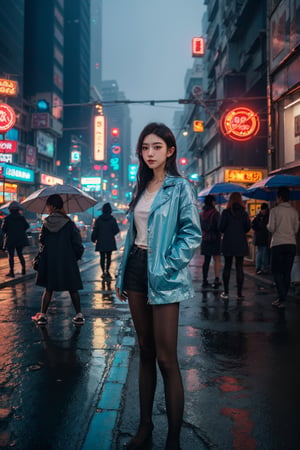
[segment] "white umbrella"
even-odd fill
[[[95,205],[98,201],[80,189],[74,186],[67,184],[57,184],[53,186],[48,186],[38,190],[29,195],[26,199],[21,202],[21,205],[30,211],[42,214],[46,212],[46,201],[48,197],[54,194],[58,194],[61,196],[64,203],[63,207],[66,213],[82,212],[91,207]]]

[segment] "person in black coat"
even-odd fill
[[[112,252],[117,249],[115,237],[120,231],[119,227],[116,220],[112,215],[112,209],[110,203],[105,203],[102,208],[102,214],[95,220],[92,231],[91,238],[92,242],[96,242],[95,251],[100,251],[100,266],[102,270],[102,278],[106,281],[111,281],[112,279],[109,269],[110,269]]]
[[[211,258],[213,256],[214,264],[214,269],[215,279],[212,285],[213,288],[218,288],[221,284],[219,279],[220,269],[220,254],[221,234],[218,229],[220,214],[215,207],[215,199],[213,195],[207,195],[204,200],[204,206],[202,211],[200,214],[200,221],[202,233],[201,248],[201,254],[204,255],[204,262],[202,268],[203,279],[202,282],[202,287],[206,288],[210,286],[208,282],[208,275]]]
[[[221,297],[224,300],[228,300],[229,296],[229,284],[233,257],[235,257],[236,269],[237,293],[237,300],[243,300],[244,297],[242,293],[244,279],[243,264],[244,256],[248,255],[249,251],[246,233],[250,231],[251,225],[248,214],[245,210],[240,193],[235,192],[230,195],[226,210],[222,212],[219,225],[219,229],[223,236],[221,247],[221,251],[224,257],[225,262],[223,270],[223,276],[224,292],[222,292]]]
[[[10,214],[7,216],[5,218],[2,225],[2,230],[4,234],[4,241],[3,246],[4,250],[7,250],[8,254],[10,271],[5,276],[14,278],[14,255],[16,250],[18,257],[22,267],[22,275],[25,275],[26,269],[25,260],[23,254],[23,247],[29,245],[28,239],[26,231],[29,227],[28,223],[24,217],[20,212],[20,206],[18,202],[12,201],[8,207]]]
[[[71,321],[75,324],[82,325],[85,321],[81,312],[80,298],[78,290],[83,288],[82,282],[78,265],[78,260],[81,259],[84,249],[80,233],[74,222],[67,216],[63,209],[63,200],[57,193],[48,197],[46,204],[50,215],[44,219],[39,238],[41,246],[41,253],[36,280],[36,284],[45,288],[42,298],[41,307],[41,311],[31,318],[40,325],[45,325],[47,322],[47,310],[51,300],[54,291],[69,291],[76,314]]]
[[[256,252],[256,273],[259,274],[265,273],[268,271],[269,261],[269,254],[270,234],[267,228],[267,226],[269,219],[269,209],[267,203],[262,203],[260,212],[256,215],[251,224],[252,228],[254,231],[254,245],[257,247]]]

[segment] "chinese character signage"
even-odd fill
[[[263,177],[263,173],[262,171],[254,170],[246,170],[230,169],[226,169],[225,172],[225,176],[224,181],[226,182],[241,183],[250,183],[252,184],[256,182],[261,180]]]
[[[192,40],[192,56],[195,57],[201,57],[204,55],[205,51],[204,46],[204,42],[205,42],[203,37],[194,37]]]
[[[103,116],[95,116],[94,119],[94,160],[97,161],[104,161],[105,159],[105,117]]]
[[[18,91],[18,82],[13,80],[5,79],[0,79],[0,95],[4,97],[8,97],[8,96],[12,97],[17,95]]]
[[[63,179],[55,177],[54,176],[42,173],[41,172],[40,177],[41,184],[46,185],[48,185],[52,186],[56,184],[63,184]]]

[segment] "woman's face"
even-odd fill
[[[165,169],[167,158],[172,155],[174,151],[174,147],[168,148],[164,140],[158,136],[154,134],[150,134],[145,137],[142,146],[142,157],[144,161],[148,167],[154,170],[161,169]]]

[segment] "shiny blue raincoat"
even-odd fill
[[[178,302],[191,298],[194,294],[191,276],[188,265],[201,241],[201,231],[195,191],[190,182],[184,178],[167,175],[152,204],[148,220],[148,303],[152,305],[163,304]],[[136,234],[133,217],[133,211],[128,214],[129,228],[126,238],[124,251],[117,278],[116,285],[122,292],[124,274],[129,253],[135,240]]]

